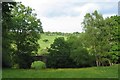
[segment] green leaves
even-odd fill
[[[70,36],[67,41],[70,47],[70,58],[76,63],[76,67],[84,67],[93,66],[94,65],[94,61],[95,59],[91,56],[90,56],[88,51],[84,44],[84,41],[82,40],[83,34],[82,32],[78,37],[74,36]]]
[[[109,51],[110,53],[111,49],[114,50],[118,50],[117,48],[118,44],[115,43],[118,43],[118,38],[117,40],[118,36],[117,37],[118,33],[118,23],[119,25],[118,21],[119,23],[118,18],[119,20],[118,16],[114,16],[109,18],[109,17],[105,19],[103,18],[101,14],[100,14],[96,11],[95,10],[92,14],[88,13],[85,15],[84,20],[82,24],[83,24],[83,27],[85,31],[84,40],[86,41],[84,41],[86,46],[89,50],[90,52],[91,50],[91,54],[93,54],[93,52],[96,57],[96,61],[98,60],[97,58],[99,58],[99,61],[103,57],[108,57],[104,55],[109,55]],[[101,62],[100,63],[101,65]]]
[[[15,7],[16,3],[12,2],[2,2],[2,65],[3,69],[5,67],[11,67],[12,65],[12,57],[13,59],[12,55],[14,50],[13,49],[11,46],[11,43],[13,43],[12,35],[14,35],[10,33],[10,31],[12,24],[11,25],[12,22],[11,17],[12,17],[10,13],[11,11],[11,7],[12,9],[14,5]]]
[[[60,38],[56,38],[53,43],[52,45],[51,43],[51,46],[48,51],[49,52],[47,62],[47,67],[54,68],[64,68],[69,67],[73,64],[69,56],[70,56],[70,54],[69,50],[70,52],[69,48],[70,50],[68,43],[65,41],[63,37],[58,37]]]
[[[33,14],[33,9],[29,8],[31,7],[26,7],[22,4],[21,3],[17,3],[12,9],[10,9],[11,11],[9,13],[10,16],[8,17],[10,21],[10,23],[5,22],[4,24],[3,22],[3,26],[6,25],[7,25],[6,28],[3,28],[6,33],[9,38],[10,36],[11,42],[8,42],[9,45],[14,44],[15,44],[15,48],[13,47],[11,48],[15,49],[13,51],[15,60],[14,58],[14,60],[18,65],[19,63],[20,68],[30,68],[31,62],[32,62],[31,55],[36,54],[39,47],[39,46],[38,42],[37,42],[40,37],[40,32],[43,32],[42,25],[41,27],[41,22],[40,20],[36,18],[36,14],[34,12]],[[7,20],[5,16],[6,22],[8,19]],[[6,36],[5,34],[4,36]]]

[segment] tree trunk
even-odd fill
[[[99,65],[99,63],[97,59],[96,62],[97,68]]]
[[[109,60],[108,60],[110,67],[112,64],[110,60]]]

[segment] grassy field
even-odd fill
[[[40,48],[38,50],[38,54],[44,54],[44,52],[45,54],[44,49],[46,49],[47,46],[49,48],[52,43],[53,43],[55,38],[61,37],[65,37],[66,38],[65,36],[55,35],[51,35],[41,34],[41,37],[39,41],[38,39],[38,42],[40,46]],[[48,39],[48,42],[43,42],[45,41],[42,41],[46,39]]]
[[[28,70],[22,69],[3,69],[3,72],[2,77],[5,78],[118,78],[118,65],[112,65],[114,66],[106,67],[98,67],[82,68],[75,68],[59,69],[47,69],[41,70],[27,69]]]

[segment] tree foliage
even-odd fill
[[[85,67],[94,66],[94,65],[95,61],[94,63],[95,59],[94,56],[90,55],[87,49],[84,45],[82,41],[82,39],[79,35],[79,37],[74,36],[70,36],[67,41],[69,43],[70,49],[70,56],[75,63],[76,63],[76,67]]]
[[[56,38],[54,42],[51,46],[49,50],[48,50],[49,52],[47,62],[47,67],[56,68],[76,67],[85,67],[94,66],[94,62],[95,60],[93,56],[91,55],[89,55],[88,50],[85,48],[84,47],[81,42],[80,40],[81,39],[75,36],[71,36],[65,41],[63,37]]]
[[[119,42],[112,39],[117,36],[114,35],[118,35],[117,28],[118,30],[118,24],[115,19],[116,18],[110,17],[112,18],[106,18],[104,19],[101,14],[100,14],[96,11],[95,10],[92,14],[88,13],[85,15],[84,20],[82,24],[83,24],[84,32],[85,30],[85,35],[84,40],[86,40],[85,43],[86,47],[89,49],[90,53],[95,55],[96,59],[96,64],[97,66],[104,65],[104,60],[107,60],[109,64],[110,65],[111,65],[113,56],[111,53],[111,46],[112,48],[114,43],[115,44]]]
[[[30,68],[32,62],[32,58],[31,56],[37,53],[37,51],[39,47],[39,46],[38,42],[37,42],[40,37],[40,33],[44,32],[43,31],[41,24],[42,24],[40,20],[41,19],[37,19],[36,14],[32,11],[35,11],[29,7],[25,7],[23,4],[19,3],[18,2],[15,6],[11,6],[9,7],[10,11],[7,17],[3,17],[7,22],[5,23],[3,19],[3,31],[7,31],[5,33],[8,35],[3,34],[3,38],[4,37],[10,38],[10,40],[9,42],[7,39],[4,39],[7,40],[7,41],[4,42],[7,42],[8,41],[8,43],[10,47],[8,47],[13,49],[13,51],[9,49],[5,49],[8,50],[10,50],[8,51],[7,52],[11,53],[10,51],[12,51],[12,57],[14,57],[11,62],[13,61],[14,62],[18,64],[19,64],[19,68]],[[8,44],[4,43],[3,42],[3,46]],[[6,54],[9,55],[8,53]],[[6,19],[7,18],[9,19]],[[5,28],[6,27],[8,28]]]
[[[15,53],[15,59],[17,63],[18,63],[20,68],[30,68],[32,60],[31,57],[31,55],[37,53],[38,48],[39,46],[38,42],[37,42],[40,37],[40,32],[43,32],[40,20],[36,18],[36,15],[30,7],[26,7],[20,3],[19,3],[12,9],[11,13],[12,17],[12,22],[13,26],[10,31],[13,33],[13,37],[15,41],[15,43],[17,47],[17,49]]]
[[[68,44],[64,39],[63,37],[58,37],[60,38],[56,38],[48,51],[49,53],[47,61],[47,67],[54,68],[61,68],[72,67],[73,65],[72,66],[73,62],[70,58],[69,55],[70,57],[70,50],[68,49],[70,49]]]
[[[12,65],[12,54],[14,50],[14,49],[11,48],[11,44],[13,41],[12,40],[14,39],[12,39],[10,31],[9,31],[12,25],[11,22],[12,24],[11,17],[11,13],[10,15],[11,9],[9,8],[14,8],[12,7],[16,5],[16,3],[14,2],[2,2],[2,67],[11,67]]]

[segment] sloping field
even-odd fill
[[[54,41],[55,38],[61,37],[65,37],[66,38],[65,36],[55,35],[51,35],[41,34],[41,37],[39,41],[38,39],[38,42],[40,46],[40,48],[38,50],[38,54],[42,54],[46,53],[45,49],[50,47],[50,46]],[[44,40],[49,40],[46,42],[44,42]]]

